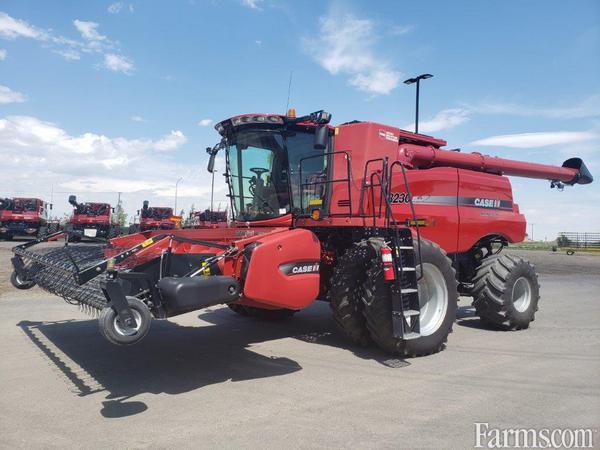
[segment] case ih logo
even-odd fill
[[[501,206],[501,201],[496,199],[475,198],[474,201],[474,205],[478,207],[493,208],[500,208]]]
[[[317,261],[305,261],[303,262],[297,262],[284,264],[280,266],[280,270],[286,275],[291,276],[291,275],[312,274],[319,274],[319,269],[320,263]]]

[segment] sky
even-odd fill
[[[333,114],[333,124],[355,120],[374,121],[411,130],[414,125],[414,86],[405,86],[402,80],[425,72],[435,76],[421,84],[420,131],[448,141],[448,147],[522,160],[560,165],[568,157],[582,157],[598,181],[591,185],[568,187],[561,193],[544,181],[512,178],[515,199],[529,221],[528,231],[537,239],[554,239],[559,231],[600,231],[600,2],[596,1],[399,1],[176,0],[166,1],[51,1],[1,0],[0,9],[0,196],[35,196],[53,202],[55,216],[71,210],[66,199],[72,192],[81,201],[117,201],[118,191],[130,218],[146,198],[155,206],[172,206],[178,183],[178,209],[206,209],[210,204],[211,176],[206,172],[207,148],[220,140],[213,124],[228,117],[249,112],[285,113],[291,76],[290,105],[301,114],[323,109]],[[215,179],[215,207],[228,205],[220,160]]]

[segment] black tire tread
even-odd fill
[[[363,301],[365,302],[364,314],[366,319],[366,324],[372,339],[380,348],[389,353],[398,354],[404,357],[417,357],[429,355],[442,351],[446,345],[448,336],[452,331],[452,326],[455,319],[458,297],[458,284],[456,278],[456,272],[445,251],[438,245],[428,240],[421,239],[422,253],[424,248],[429,247],[429,250],[440,252],[446,260],[447,264],[445,268],[440,268],[451,274],[452,285],[449,285],[448,314],[452,314],[452,321],[439,342],[427,348],[415,348],[411,343],[424,338],[419,338],[414,341],[409,341],[398,339],[393,336],[391,317],[391,304],[387,296],[388,290],[382,275],[382,264],[379,258],[374,259],[372,266],[367,272],[367,280],[365,284]],[[379,297],[384,293],[386,297]]]
[[[539,293],[539,284],[537,275],[534,267],[529,261],[517,256],[508,254],[488,256],[477,269],[472,290],[473,302],[477,315],[481,318],[482,322],[503,330],[519,330],[528,328],[530,322],[535,320],[535,313],[538,309]],[[511,275],[517,270],[527,276],[533,284],[531,307],[525,312],[525,316],[516,314],[508,291],[513,289],[509,286]]]
[[[371,339],[363,312],[362,291],[362,286],[366,276],[366,270],[372,258],[373,250],[382,244],[376,238],[355,243],[338,258],[335,264],[328,293],[328,298],[334,321],[339,331],[352,342],[361,346],[367,346],[371,343]]]

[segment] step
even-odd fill
[[[408,316],[418,316],[420,313],[420,311],[416,310],[406,310],[402,312],[405,317]]]
[[[401,267],[400,266],[399,271],[404,272],[412,272],[416,271],[416,268],[414,267]]]
[[[404,288],[406,289],[401,289],[400,293],[402,294],[400,295],[409,294],[418,293],[418,289],[414,288]]]
[[[410,340],[419,338],[422,336],[418,333],[414,332],[408,332],[410,333],[405,333],[403,336],[403,340]]]
[[[398,246],[397,248],[400,250],[414,250],[413,246]]]

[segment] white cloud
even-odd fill
[[[419,133],[430,133],[454,128],[468,121],[470,112],[468,110],[461,108],[454,108],[452,109],[448,109],[438,112],[432,119],[419,122]],[[411,131],[416,127],[414,122],[405,126],[404,129]]]
[[[187,138],[185,136],[181,131],[177,130],[178,131],[171,131],[170,135],[165,135],[164,137],[157,141],[153,144],[152,148],[158,151],[171,151],[175,150],[179,147],[187,142]]]
[[[79,60],[81,59],[81,56],[79,52],[73,49],[59,49],[54,52],[62,56],[68,61]]]
[[[9,39],[15,39],[18,37],[23,37],[41,40],[47,40],[48,36],[46,32],[37,28],[22,20],[16,19],[3,12],[0,12],[0,36]]]
[[[391,35],[398,36],[407,34],[413,31],[415,27],[413,26],[415,25],[396,25],[391,28],[389,32]]]
[[[5,60],[7,55],[7,51],[4,49],[0,49],[0,61],[3,60]]]
[[[110,53],[104,54],[104,61],[102,66],[107,69],[116,72],[120,72],[128,75],[132,74],[135,68],[133,62],[129,59],[121,55]]]
[[[0,191],[9,196],[20,195],[41,197],[50,200],[50,186],[54,186],[54,215],[70,210],[65,198],[71,193],[77,194],[82,201],[107,201],[115,203],[117,191],[124,192],[123,199],[129,212],[139,209],[143,200],[149,198],[153,204],[172,205],[175,181],[182,175],[186,181],[179,186],[179,206],[187,209],[192,202],[205,208],[210,198],[210,178],[206,176],[205,156],[195,164],[175,162],[173,150],[179,149],[187,140],[181,131],[176,130],[154,139],[113,137],[91,131],[76,135],[71,134],[58,125],[29,116],[9,116],[0,119],[0,160],[6,176],[0,177]],[[220,201],[225,200],[225,187],[220,176],[217,181],[216,198]]]
[[[261,10],[260,6],[259,6],[262,2],[264,0],[241,0],[242,5],[243,5],[249,8],[257,10]]]
[[[145,122],[145,119],[143,117],[136,115],[132,116],[131,115],[130,120],[131,120],[135,122]]]
[[[110,4],[107,9],[108,12],[112,14],[117,14],[121,11],[123,7],[123,3],[121,2],[117,2]]]
[[[201,126],[205,127],[210,125],[213,123],[213,119],[205,118],[207,119],[201,119],[198,123],[199,126]]]
[[[56,34],[51,30],[42,30],[22,20],[16,19],[0,11],[0,37],[8,39],[28,38],[40,41],[53,52],[70,61],[81,59],[82,54],[101,54],[104,62],[95,65],[114,71],[131,74],[135,68],[132,60],[121,55],[118,43],[109,39],[98,31],[99,23],[77,19],[72,22],[83,38],[79,40],[70,39]]]
[[[360,19],[348,14],[332,14],[319,19],[320,30],[316,34],[319,38],[309,38],[305,40],[306,50],[320,65],[332,75],[343,74],[349,76],[349,84],[363,91],[373,94],[388,94],[398,85],[401,73],[392,68],[384,59],[376,57],[374,53],[374,48],[376,40],[376,28],[374,22],[368,19]]]
[[[26,96],[20,92],[14,91],[9,88],[5,86],[0,85],[0,104],[21,103],[26,101]]]
[[[469,145],[499,146],[513,148],[536,148],[555,145],[566,144],[573,144],[593,140],[599,138],[598,134],[587,131],[557,131],[555,132],[536,132],[494,136],[474,141]]]
[[[593,95],[573,106],[534,107],[512,103],[495,103],[489,102],[473,106],[468,106],[468,108],[476,112],[487,114],[503,114],[528,117],[540,117],[562,119],[572,119],[594,117],[600,116],[600,95]]]
[[[77,19],[73,21],[74,25],[81,34],[84,39],[92,41],[99,41],[106,40],[106,36],[100,34],[97,29],[98,29],[99,24],[94,22],[88,21],[82,21]]]

